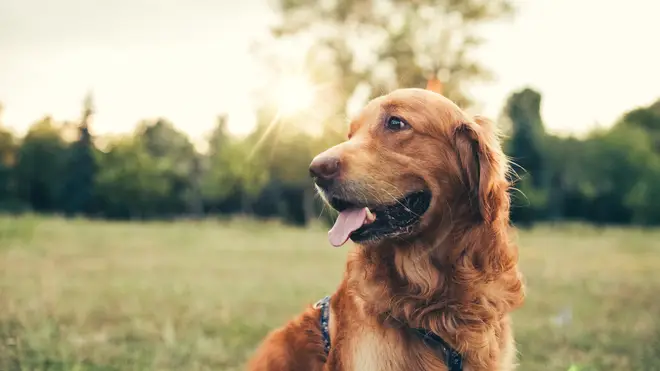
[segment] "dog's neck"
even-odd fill
[[[461,329],[470,328],[469,334],[481,333],[485,336],[496,336],[504,316],[522,303],[523,297],[522,283],[517,269],[517,249],[509,242],[508,227],[504,221],[489,224],[481,223],[466,227],[455,226],[446,233],[408,243],[396,243],[388,241],[377,245],[357,246],[349,259],[346,272],[349,289],[354,291],[362,300],[365,314],[392,325],[400,324],[428,329],[447,339],[459,351],[464,351],[487,340],[483,339],[462,337]]]

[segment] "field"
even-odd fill
[[[330,248],[321,229],[298,229],[250,221],[151,223],[111,223],[25,217],[20,219],[0,218],[0,370],[240,370],[246,358],[269,329],[282,323],[307,304],[332,291],[340,278],[347,248]],[[521,264],[528,286],[528,302],[514,317],[522,370],[660,370],[660,231],[613,229],[598,230],[583,226],[568,225],[559,227],[543,227],[519,233]]]

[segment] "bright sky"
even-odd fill
[[[1,121],[21,133],[33,122],[46,114],[52,114],[56,120],[73,120],[79,117],[84,93],[93,89],[96,104],[95,133],[127,131],[142,118],[167,117],[194,138],[198,138],[212,128],[219,113],[228,112],[233,132],[248,132],[254,123],[250,94],[258,80],[258,65],[249,51],[252,42],[267,34],[267,24],[273,17],[266,0],[243,0],[239,2],[202,0],[1,0],[0,5],[0,100],[5,108]],[[584,132],[596,124],[609,125],[624,111],[660,98],[660,54],[658,49],[660,2],[649,0],[517,0],[520,10],[514,21],[488,27],[488,42],[480,52],[485,64],[495,72],[498,80],[475,88],[472,93],[482,105],[482,113],[494,118],[498,117],[506,97],[513,91],[529,85],[544,94],[542,111],[547,127],[554,132]]]

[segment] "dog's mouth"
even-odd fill
[[[343,245],[349,238],[356,243],[363,243],[372,242],[387,238],[392,238],[410,233],[430,206],[432,197],[431,192],[427,190],[422,190],[411,193],[391,204],[385,204],[373,206],[362,205],[334,197],[330,199],[330,205],[340,213],[328,235],[331,244],[336,247]]]

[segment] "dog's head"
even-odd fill
[[[508,211],[506,161],[491,123],[479,117],[471,118],[442,95],[424,89],[400,89],[370,101],[359,115],[351,122],[347,140],[316,156],[310,166],[310,172],[320,193],[327,203],[340,213],[330,234],[331,244],[339,246],[349,238],[358,243],[370,244],[387,239],[410,237],[429,228],[443,218],[451,218],[453,223],[491,223]]]

